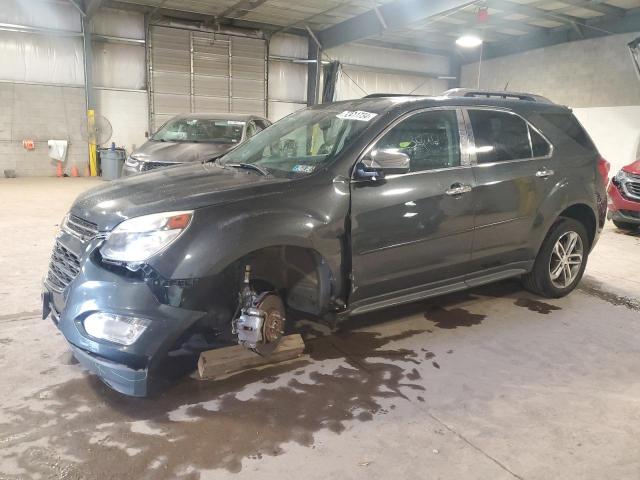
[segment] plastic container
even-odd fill
[[[103,180],[114,180],[120,178],[122,174],[122,170],[126,157],[126,151],[121,148],[116,148],[113,142],[111,148],[100,150],[100,160]]]

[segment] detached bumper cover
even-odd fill
[[[149,390],[148,373],[148,369],[135,370],[113,362],[96,357],[72,345],[71,348],[75,357],[83,367],[99,376],[101,380],[113,389],[126,395],[143,397],[147,395]]]

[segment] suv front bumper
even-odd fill
[[[55,291],[45,282],[43,294],[43,318],[50,314],[54,322],[70,344],[75,356],[84,367],[96,374],[109,386],[125,395],[144,396],[148,394],[154,378],[158,372],[156,368],[184,333],[200,319],[205,316],[205,312],[175,307],[160,303],[148,286],[143,280],[121,276],[102,267],[88,256],[84,259],[79,275],[62,291]],[[121,315],[142,317],[150,320],[150,324],[137,341],[130,346],[92,337],[85,331],[83,323],[85,318],[94,312],[106,312]]]

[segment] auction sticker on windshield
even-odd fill
[[[348,120],[356,120],[368,122],[378,114],[364,111],[344,111],[336,115],[337,118]]]

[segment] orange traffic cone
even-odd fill
[[[88,165],[85,167],[85,171],[84,175],[85,177],[89,177],[90,175],[90,169]]]
[[[74,177],[79,177],[79,174],[77,166],[74,165],[71,170],[71,176]]]
[[[64,173],[63,171],[62,162],[58,161],[57,164],[56,176],[59,177],[63,177]]]

